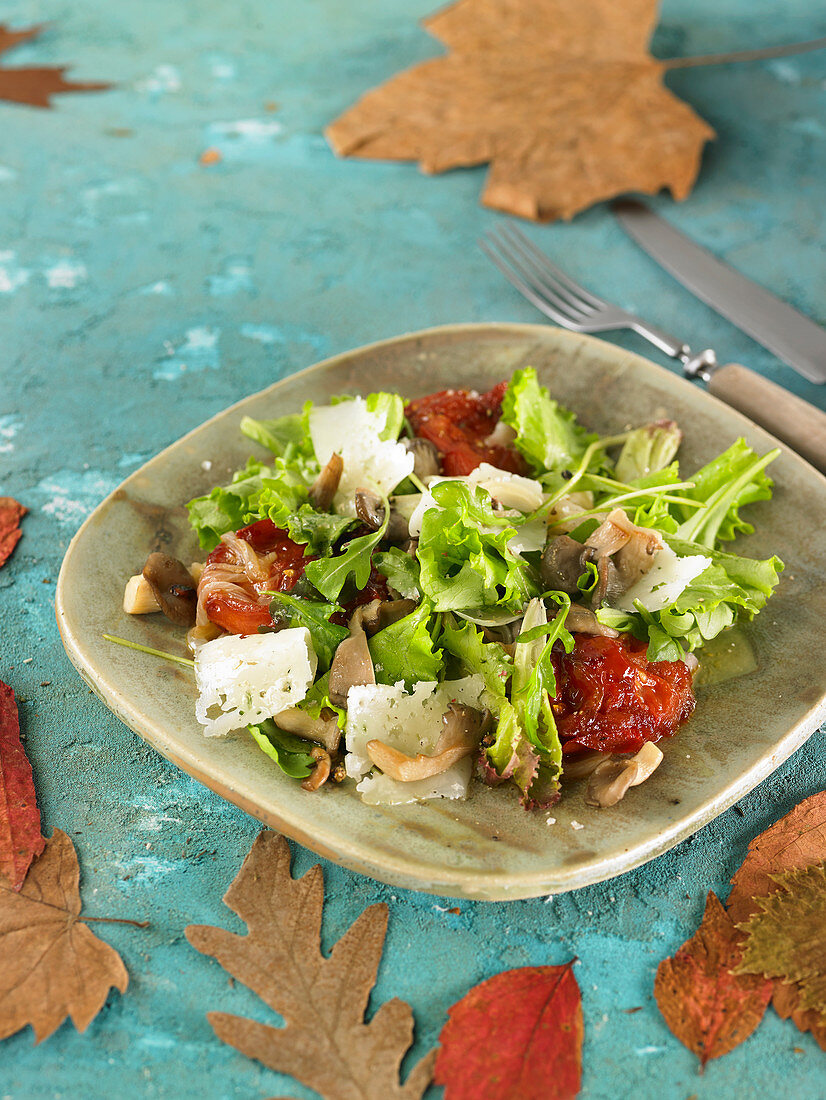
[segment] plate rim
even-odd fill
[[[343,847],[329,825],[308,833],[306,821],[287,809],[279,814],[259,805],[246,789],[233,787],[205,770],[195,755],[158,740],[151,721],[121,696],[116,686],[106,684],[102,673],[84,656],[82,641],[69,624],[64,597],[72,558],[87,529],[126,487],[181,444],[253,398],[262,397],[299,377],[308,377],[354,357],[430,337],[511,333],[515,336],[547,335],[549,328],[574,348],[598,344],[634,361],[634,366],[650,377],[665,378],[680,391],[697,391],[693,383],[641,355],[604,340],[543,325],[513,322],[472,322],[435,326],[390,337],[338,353],[285,376],[223,408],[163,448],[130,474],[97,505],[71,538],[62,561],[55,592],[55,613],[61,640],[73,667],[114,715],[164,757],[219,796],[326,859],[390,885],[439,895],[478,900],[512,900],[565,892],[614,878],[657,858],[713,820],[774,772],[826,719],[826,692],[754,765],[685,816],[632,848],[570,868],[558,867],[549,875],[546,870],[508,872],[428,864],[417,858],[385,850],[376,858],[367,844],[347,838]],[[756,429],[781,449],[784,456],[795,461],[826,485],[826,479],[805,460],[750,419],[704,390],[703,397],[724,409],[748,430]]]

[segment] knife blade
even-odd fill
[[[625,231],[669,273],[703,301],[812,382],[826,384],[826,330],[806,316],[735,270],[698,245],[642,203],[630,199],[614,203],[614,210]]]

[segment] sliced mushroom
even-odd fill
[[[334,453],[319,474],[309,491],[309,500],[312,506],[318,511],[328,511],[337,492],[343,470],[343,462],[340,454]]]
[[[140,573],[129,578],[124,591],[123,606],[124,613],[135,615],[153,613],[161,610],[160,606],[149,583]]]
[[[189,628],[195,625],[197,603],[197,590],[189,572],[182,562],[161,552],[155,552],[149,556],[142,572],[165,616],[177,625]]]
[[[311,774],[303,780],[301,785],[303,789],[312,792],[316,790],[327,781],[330,775],[331,767],[331,759],[329,753],[324,749],[316,745],[311,752],[312,757],[316,760],[316,765]]]
[[[572,604],[566,617],[565,626],[570,632],[588,635],[614,638],[619,636],[619,632],[613,628],[604,625],[598,621],[593,611],[580,604]]]
[[[295,707],[283,711],[274,717],[275,724],[284,731],[320,744],[329,753],[334,753],[338,748],[341,737],[341,731],[338,725],[335,712],[328,708],[322,708],[319,718],[314,718],[302,709]]]
[[[385,508],[382,499],[375,493],[368,489],[360,488],[355,491],[355,508],[357,516],[361,519],[364,524],[374,531],[378,530],[384,521]],[[409,531],[408,522],[401,514],[391,508],[390,515],[384,537],[390,543],[401,543],[409,538]]]
[[[444,727],[432,755],[420,753],[414,757],[407,755],[377,739],[368,742],[366,748],[371,761],[392,779],[402,782],[410,782],[431,777],[443,772],[464,757],[476,751],[482,736],[490,721],[490,713],[452,702],[442,718]]]
[[[348,690],[354,686],[376,685],[375,674],[369,650],[367,636],[362,625],[363,608],[359,608],[354,612],[349,624],[350,636],[342,641],[336,649],[330,669],[328,694],[331,702],[338,707],[346,707]]]
[[[566,779],[576,780],[584,778],[592,774],[599,765],[610,758],[610,754],[596,751],[582,752],[565,758],[563,768]]]
[[[370,636],[400,620],[413,612],[417,605],[414,600],[406,599],[396,600],[375,600],[357,609],[361,615],[360,622],[365,632]]]
[[[407,450],[414,455],[413,473],[421,480],[440,474],[439,452],[434,444],[428,440],[417,437],[400,440]]]
[[[597,766],[591,777],[584,801],[590,805],[607,808],[616,804],[622,799],[630,787],[639,785],[649,778],[659,765],[663,758],[661,750],[651,742],[647,742],[634,756],[628,757],[610,756]]]
[[[540,575],[543,582],[547,587],[575,596],[580,593],[576,583],[584,571],[586,562],[594,560],[597,553],[591,548],[578,542],[567,535],[559,535],[548,542],[542,554],[540,569]]]
[[[548,513],[547,517],[548,525],[558,533],[567,533],[579,526],[582,521],[580,517],[582,512],[593,508],[593,493],[587,492],[572,492],[555,503]]]
[[[611,557],[628,543],[635,528],[622,509],[617,508],[613,510],[593,533],[586,540],[585,545],[593,551],[596,557],[598,576],[598,582],[592,596],[592,605],[596,610],[606,601],[610,602],[624,591],[623,580]]]

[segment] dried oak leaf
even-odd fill
[[[254,991],[287,1022],[282,1028],[215,1011],[207,1016],[218,1038],[275,1070],[294,1077],[329,1100],[420,1100],[432,1076],[433,1052],[420,1059],[402,1086],[399,1081],[400,1064],[413,1039],[413,1015],[408,1005],[396,998],[382,1005],[367,1024],[364,1018],[370,991],[374,985],[386,933],[387,907],[379,904],[368,907],[338,941],[327,958],[320,951],[320,931],[323,901],[323,876],[318,864],[296,881],[290,874],[290,854],[285,838],[269,831],[259,835],[223,900],[248,925],[248,935],[236,935],[211,926],[187,926],[186,937],[198,951],[215,957],[232,976]]]
[[[517,1095],[522,1100],[567,1100],[576,1096],[580,1090],[583,1023],[580,991],[572,970],[573,961],[566,965],[523,968],[503,972],[477,985],[449,1010],[449,1018],[441,1033],[435,1071],[435,1083],[446,1086],[445,1100],[506,1100]]]
[[[55,94],[67,92],[103,90],[109,88],[111,84],[98,82],[78,82],[63,80],[66,67],[43,66],[39,67],[0,67],[0,99],[48,109],[51,105],[50,97]],[[43,24],[15,31],[0,23],[0,54],[4,53],[19,43],[37,37],[44,29]]]
[[[21,742],[18,714],[13,689],[0,681],[0,875],[7,878],[13,890],[20,890],[32,860],[43,851],[46,842],[41,833],[40,813],[37,806],[32,769]]]
[[[702,923],[696,933],[670,958],[663,961],[658,967],[654,988],[656,1001],[672,1033],[699,1058],[702,1065],[728,1052],[745,1040],[760,1023],[771,996],[771,983],[760,977],[732,973],[741,958],[739,933],[715,894],[709,891]]]
[[[819,864],[770,876],[780,889],[768,896],[756,899],[761,910],[739,926],[745,936],[742,951],[742,960],[736,971],[741,974],[758,974],[787,983],[798,983],[801,1008],[826,1016],[826,865]]]
[[[0,1039],[6,1038],[31,1023],[38,1043],[49,1036],[68,1015],[81,1033],[101,1009],[112,986],[125,993],[129,978],[120,956],[80,921],[79,866],[71,839],[57,829],[31,867],[19,894],[0,880]]]
[[[29,510],[11,497],[0,497],[0,568],[7,561],[22,535],[20,528],[20,520]]]
[[[655,193],[667,186],[677,200],[687,197],[695,181],[705,143],[716,135],[709,125],[664,86],[665,63],[653,59],[647,48],[657,19],[656,0],[461,0],[425,20],[424,27],[448,47],[448,54],[411,67],[365,95],[327,128],[326,135],[335,152],[344,156],[392,160],[417,160],[423,172],[432,173],[490,162],[490,169],[481,201],[486,206],[536,220],[568,219],[595,203],[629,191]]]

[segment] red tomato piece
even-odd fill
[[[508,383],[503,381],[486,393],[480,394],[466,390],[446,390],[412,401],[406,406],[405,413],[416,435],[432,442],[440,452],[443,474],[465,477],[483,462],[523,475],[527,469],[521,455],[511,446],[488,441],[501,417],[502,402]]]
[[[610,752],[637,752],[644,743],[672,735],[693,711],[695,704],[690,671],[683,662],[649,662],[645,657],[646,645],[626,633],[617,639],[576,635],[574,650],[570,655],[553,653],[557,679],[557,695],[554,708],[564,752],[568,754],[586,750]]]

